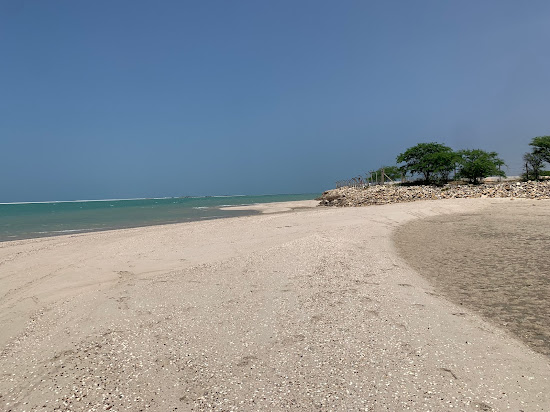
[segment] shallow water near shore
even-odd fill
[[[437,291],[454,302],[478,313],[516,336],[537,352],[550,356],[550,260],[547,255],[550,242],[550,201],[512,201],[496,203],[479,212],[427,218],[411,222],[398,229],[394,236],[398,252],[415,269],[433,283]]]
[[[241,210],[221,209],[225,206],[248,205],[259,203],[283,202],[314,199],[319,194],[288,194],[284,195],[234,196],[185,197],[179,198],[107,200],[58,202],[0,204],[0,242],[4,241],[115,229],[204,220],[251,215],[259,212],[251,210]]]

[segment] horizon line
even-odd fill
[[[65,200],[38,201],[0,202],[0,205],[11,205],[34,204],[44,204],[67,203],[92,202],[124,201],[143,200],[155,200],[178,199],[183,199],[187,198],[196,199],[213,197],[214,198],[242,197],[251,196],[271,196],[296,195],[317,194],[313,192],[311,193],[272,193],[253,195],[238,194],[228,195],[209,195],[193,196],[189,195],[181,196],[154,197],[132,198],[98,199]]]

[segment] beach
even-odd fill
[[[421,241],[444,222],[458,222],[468,216],[469,228],[475,231],[495,207],[513,221],[516,207],[522,216],[533,216],[528,207],[545,217],[550,209],[549,200],[451,199],[353,208],[316,207],[315,200],[250,206],[261,213],[249,216],[5,242],[0,243],[0,411],[59,410],[140,410],[161,411],[186,410],[253,411],[259,410],[480,411],[542,411],[550,409],[550,360],[544,353],[481,309],[478,300],[459,301],[441,279],[461,270],[471,274],[463,282],[470,285],[475,277],[456,250],[468,241],[465,233],[453,251],[455,259],[437,261],[448,238],[441,234],[424,249]],[[515,229],[538,236],[535,225],[527,226],[517,222]],[[494,224],[488,244],[498,237],[499,224]],[[532,308],[528,293],[522,294],[524,308]],[[439,279],[433,269],[447,265]],[[499,259],[518,255],[502,253]],[[416,242],[416,250],[404,247]],[[541,258],[532,250],[531,259]]]
[[[491,204],[489,208],[476,212],[455,214],[448,216],[437,216],[408,223],[395,232],[395,241],[400,254],[412,266],[432,283],[440,293],[458,304],[463,305],[492,321],[521,339],[535,351],[550,356],[550,260],[547,256],[550,239],[550,208],[547,201],[543,202],[532,201],[508,202],[499,201]]]

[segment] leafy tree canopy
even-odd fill
[[[526,163],[525,168],[525,177],[528,181],[531,177],[535,180],[539,180],[544,162],[542,155],[536,151],[532,151],[534,152],[525,153],[523,157],[524,162]]]
[[[449,175],[455,168],[457,161],[457,155],[450,147],[434,142],[431,143],[420,143],[406,150],[405,152],[398,155],[396,161],[399,163],[406,163],[403,167],[405,171],[414,174],[419,174],[423,175],[425,183],[444,180],[448,180]]]
[[[484,178],[491,176],[501,176],[505,177],[505,173],[499,169],[500,166],[504,165],[504,161],[498,157],[497,152],[488,152],[478,149],[472,150],[462,150],[458,152],[460,168],[458,175],[460,177],[468,179],[470,183],[477,184]]]
[[[550,136],[540,136],[532,139],[530,145],[533,146],[533,153],[539,154],[545,161],[550,163]]]

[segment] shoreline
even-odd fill
[[[174,225],[221,219],[232,219],[259,214],[281,213],[305,209],[315,208],[319,205],[319,201],[315,200],[301,200],[297,201],[278,202],[262,203],[256,203],[248,205],[223,206],[215,207],[215,209],[226,211],[236,211],[245,213],[233,216],[220,216],[206,217],[199,220],[194,220],[171,222],[143,224],[132,226],[127,226],[107,228],[77,229],[63,230],[56,232],[49,232],[41,236],[15,238],[11,239],[0,239],[0,243],[39,239],[62,236],[69,236],[131,229],[136,229],[148,227]]]
[[[274,205],[271,212],[251,216],[0,243],[0,260],[4,274],[0,281],[0,290],[7,291],[0,298],[0,367],[9,378],[0,383],[0,409],[9,404],[14,411],[42,406],[83,409],[100,408],[125,408],[218,410],[225,409],[334,409],[375,408],[426,410],[477,410],[506,409],[543,410],[549,402],[550,362],[515,339],[464,308],[442,298],[430,284],[399,257],[390,236],[398,226],[423,218],[483,210],[506,199],[458,199],[384,205],[368,208],[310,208],[278,213],[293,206]]]
[[[253,208],[233,209],[227,206],[253,205],[266,203],[311,200],[316,194],[301,194],[291,195],[284,195],[236,196],[218,196],[195,198],[135,199],[90,201],[31,203],[0,205],[0,242],[62,235],[68,233],[84,233],[178,223],[226,218],[261,213]]]
[[[299,201],[278,202],[264,203],[257,203],[248,205],[222,206],[216,208],[220,210],[250,212],[248,213],[234,216],[210,217],[204,219],[175,222],[156,223],[126,227],[120,227],[104,228],[85,230],[80,231],[79,229],[61,231],[57,234],[50,234],[42,236],[20,238],[8,240],[0,240],[0,244],[8,242],[18,242],[52,238],[56,238],[62,236],[74,236],[98,233],[131,230],[154,227],[160,227],[185,224],[215,220],[233,219],[264,214],[282,213],[316,208],[320,202],[316,200],[301,200]]]
[[[217,216],[201,218],[200,220],[195,220],[179,221],[158,223],[158,222],[146,224],[140,224],[133,226],[126,226],[102,228],[78,229],[72,229],[48,232],[44,233],[43,235],[30,237],[14,237],[13,239],[9,239],[0,238],[0,244],[7,242],[12,242],[29,240],[53,238],[61,236],[66,236],[83,235],[96,233],[145,228],[150,227],[174,225],[213,220],[224,219],[232,219],[246,216],[250,216],[261,213],[258,209],[257,213],[254,209],[248,209],[246,213],[234,216]],[[230,206],[226,209],[230,210]]]
[[[302,201],[280,202],[264,203],[260,203],[248,205],[228,206],[220,207],[221,210],[248,211],[254,211],[263,214],[281,213],[302,210],[312,209],[319,206],[319,200],[304,200]]]

